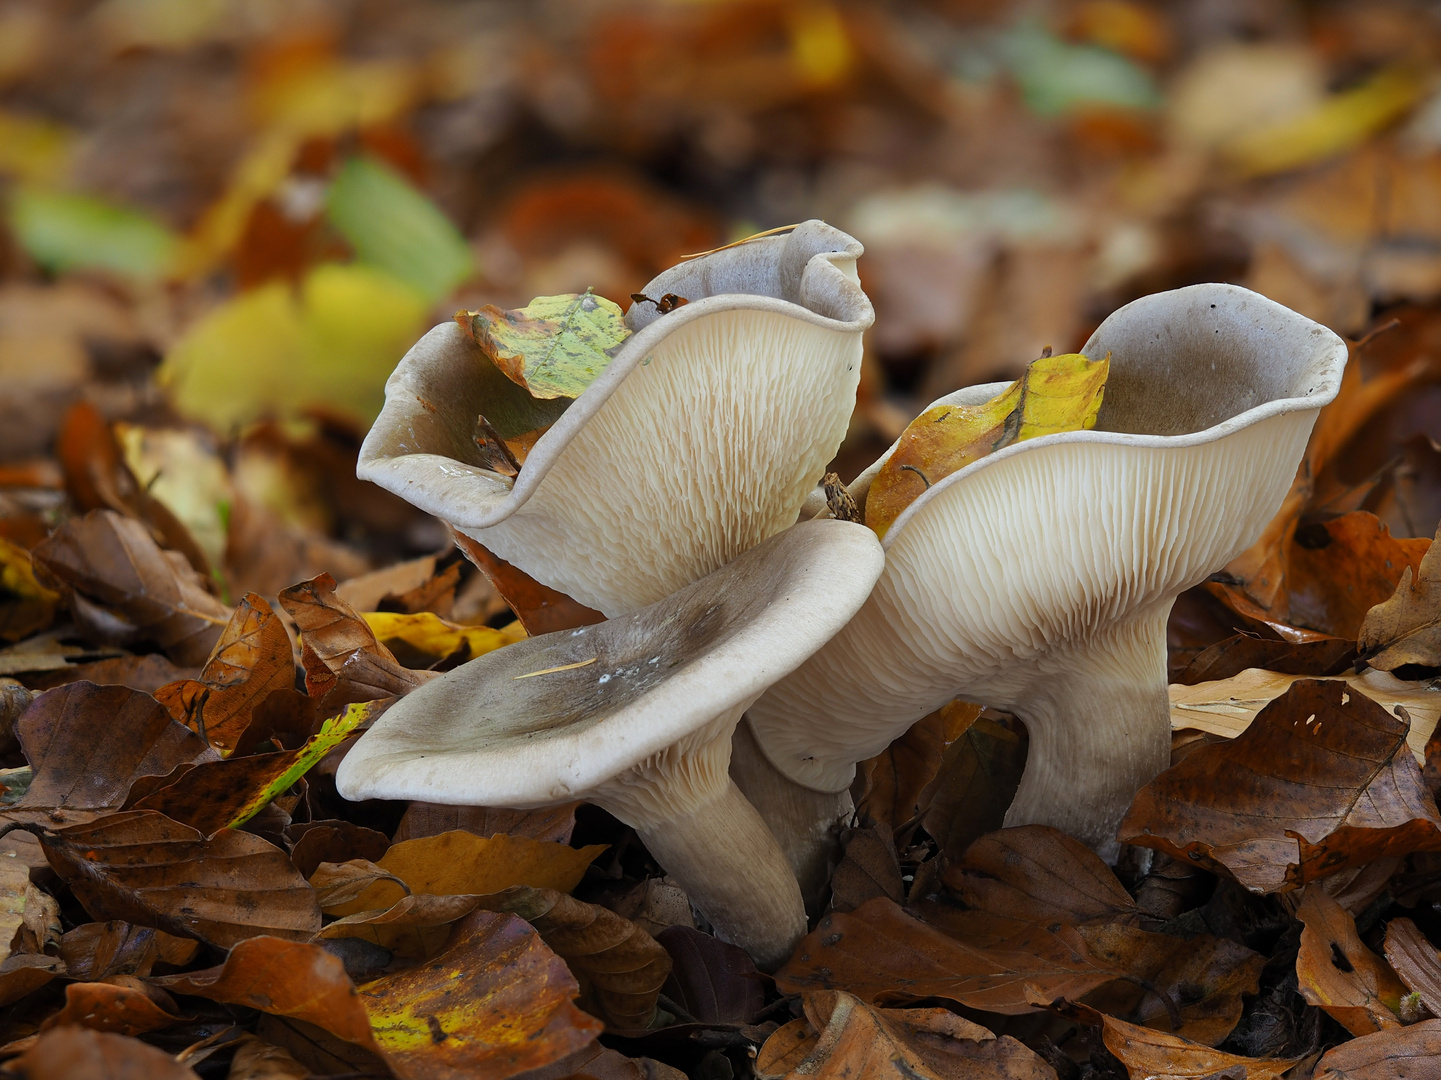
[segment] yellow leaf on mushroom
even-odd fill
[[[431,612],[409,614],[390,612],[363,612],[362,617],[380,642],[395,651],[395,643],[400,642],[434,660],[446,659],[465,649],[461,661],[471,659],[522,639],[527,635],[518,620],[501,629],[484,626],[464,626],[450,622]]]
[[[1109,356],[1094,361],[1078,353],[1042,357],[1030,364],[1025,375],[988,402],[973,406],[939,405],[928,410],[906,427],[895,449],[872,481],[865,507],[865,523],[882,538],[906,507],[930,486],[984,456],[1015,442],[1065,431],[1084,430],[1094,427],[1109,369]]]

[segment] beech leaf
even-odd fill
[[[1319,886],[1307,887],[1296,916],[1303,924],[1296,969],[1300,992],[1310,1004],[1319,1006],[1355,1036],[1402,1026],[1397,1014],[1401,998],[1408,990],[1387,964],[1360,941],[1354,919]]]
[[[623,321],[624,313],[618,305],[588,290],[584,293],[537,297],[522,309],[502,310],[490,304],[478,310],[457,312],[456,321],[505,375],[537,399],[576,398],[610,363],[614,350],[631,335]]]
[[[1441,667],[1441,543],[1433,541],[1414,573],[1409,565],[1405,567],[1393,595],[1368,611],[1360,628],[1358,643],[1363,659],[1372,667],[1389,671],[1408,663]]]

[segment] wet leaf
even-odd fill
[[[458,311],[455,319],[503,374],[538,399],[575,398],[609,365],[613,352],[631,335],[623,321],[624,311],[615,303],[588,290],[584,293],[537,297],[522,309],[502,310],[490,304],[476,311]]]
[[[101,686],[79,681],[44,693],[32,704],[16,725],[16,734],[36,774],[24,798],[12,810],[11,815],[48,822],[50,810],[59,808],[68,813],[119,808],[133,783],[140,777],[164,775],[180,765],[214,760],[216,755],[195,733],[173,721],[151,696],[122,686]]]
[[[154,641],[177,665],[202,664],[229,622],[231,610],[214,598],[182,555],[161,550],[143,524],[108,510],[97,510],[67,522],[32,552],[36,563],[61,590],[80,628],[97,640],[115,644]]]
[[[200,1080],[194,1071],[177,1063],[170,1054],[132,1038],[110,1033],[93,1031],[72,1025],[57,1028],[41,1033],[38,1040],[7,1065],[27,1080],[74,1080],[79,1077],[103,1077],[107,1080]]]
[[[440,300],[475,271],[474,259],[467,242],[430,200],[390,167],[368,158],[352,158],[341,167],[328,192],[326,209],[330,221],[354,248],[359,259],[384,271],[415,289],[429,302]]]
[[[579,603],[567,595],[542,584],[509,563],[500,559],[473,539],[453,530],[452,537],[456,544],[487,578],[512,609],[528,634],[534,636],[604,621],[604,615]]]
[[[574,899],[552,889],[521,886],[477,898],[481,908],[520,915],[539,932],[543,941],[565,961],[573,974],[580,980],[588,1002],[592,1000],[609,1026],[620,1031],[640,1031],[650,1026],[656,1017],[657,998],[673,967],[667,951],[639,927],[608,909]]]
[[[485,838],[460,830],[392,845],[378,865],[406,883],[412,892],[442,895],[484,894],[497,893],[516,884],[568,893],[577,886],[588,865],[605,850],[605,845],[590,845],[577,850],[566,845],[501,834]]]
[[[1150,1080],[1190,1080],[1223,1075],[1238,1080],[1272,1080],[1294,1066],[1298,1059],[1255,1059],[1222,1052],[1182,1038],[1108,1017],[1103,1017],[1103,1040],[1106,1048],[1122,1062],[1133,1077],[1146,1077]]]
[[[335,594],[336,582],[327,573],[280,592],[280,604],[295,621],[300,632],[307,691],[312,697],[325,697],[333,691],[353,701],[367,701],[386,696],[401,695],[430,678],[429,674],[405,669],[377,639],[362,617]]]
[[[65,1007],[45,1020],[41,1030],[67,1025],[77,1025],[95,1030],[126,1035],[136,1035],[165,1028],[182,1021],[175,1004],[163,990],[157,991],[131,976],[118,976],[109,981],[73,983],[65,988]]]
[[[10,195],[10,223],[19,242],[35,261],[49,270],[102,269],[142,281],[153,281],[172,271],[178,250],[178,238],[161,223],[135,210],[86,195],[35,189],[22,189]]]
[[[205,664],[199,679],[176,682],[161,688],[155,695],[176,720],[204,733],[204,737],[225,756],[233,752],[250,724],[255,708],[273,692],[293,689],[295,669],[290,640],[283,623],[262,597],[250,592],[240,602]]]
[[[1358,938],[1354,919],[1317,885],[1306,889],[1296,916],[1304,924],[1296,966],[1300,992],[1310,1004],[1318,1005],[1354,1035],[1362,1035],[1402,1025],[1396,1013],[1407,988],[1386,963],[1369,950]]]
[[[977,460],[1012,443],[1044,435],[1092,428],[1100,407],[1109,366],[1109,357],[1093,361],[1078,353],[1043,357],[1029,364],[1026,374],[989,402],[973,406],[938,405],[924,412],[904,430],[894,451],[873,478],[865,507],[865,523],[882,538],[902,512],[929,487]]]
[[[1441,818],[1406,743],[1410,727],[1340,681],[1301,680],[1263,710],[1237,739],[1201,747],[1140,790],[1119,829],[1121,839],[1221,870],[1257,892],[1287,891],[1336,871],[1390,855],[1441,849]]]
[[[314,893],[281,850],[252,834],[227,829],[208,841],[196,831],[152,811],[126,811],[41,836],[47,859],[94,919],[122,919],[228,948],[249,937],[266,934],[295,939],[310,938],[320,927],[320,913]]]
[[[48,627],[53,620],[60,594],[42,585],[35,577],[31,555],[27,550],[0,537],[0,640],[13,643]]]
[[[543,809],[522,811],[509,809],[412,802],[406,811],[393,837],[395,843],[458,830],[468,831],[482,837],[488,837],[501,833],[538,840],[568,844],[575,824],[575,811],[579,803],[569,803]]]
[[[1414,1077],[1420,1080],[1433,1074],[1437,1063],[1441,1058],[1441,1020],[1428,1020],[1407,1027],[1372,1033],[1342,1044],[1328,1051],[1319,1061],[1313,1074],[1313,1080],[1394,1080],[1401,1077]]]
[[[536,932],[515,916],[476,911],[458,924],[446,952],[423,964],[360,986],[359,990],[378,1046],[400,1076],[408,1078],[437,1077],[473,1080],[499,1080],[555,1061],[588,1046],[602,1030],[602,1024],[573,1006],[579,987],[560,959],[543,944]]]
[[[857,808],[860,815],[896,830],[914,819],[927,808],[920,805],[921,794],[936,777],[942,766],[942,755],[949,746],[963,735],[980,714],[980,706],[955,700],[918,721],[878,756],[858,765],[858,769],[866,779],[865,795],[860,799]]]
[[[1433,1016],[1441,1015],[1441,955],[1410,919],[1396,918],[1387,923],[1384,950],[1386,959],[1392,969],[1410,991],[1420,995],[1421,1002]]]
[[[784,993],[843,988],[869,1002],[941,997],[975,1008],[1006,1014],[1026,1012],[1060,997],[1076,998],[1122,973],[1096,962],[1072,927],[1060,926],[1053,932],[1039,926],[1023,928],[1020,935],[992,946],[975,946],[958,941],[910,916],[891,901],[877,897],[852,913],[830,913],[798,945],[794,954],[774,978]]]
[[[339,959],[318,945],[268,936],[258,936],[236,943],[221,966],[155,979],[151,982],[173,992],[249,1008],[314,1024],[349,1042],[373,1048],[370,1024],[366,1011]]]
[[[1441,542],[1433,541],[1414,572],[1409,565],[1404,568],[1393,595],[1368,611],[1360,628],[1358,644],[1363,658],[1372,667],[1389,671],[1405,664],[1441,666]]]

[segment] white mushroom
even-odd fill
[[[846,790],[857,762],[875,754],[919,718],[956,696],[1010,710],[1025,722],[1031,739],[1027,767],[1005,823],[1054,825],[1113,857],[1115,828],[1136,790],[1169,764],[1165,628],[1174,597],[1231,560],[1258,536],[1288,489],[1318,410],[1338,391],[1347,348],[1331,331],[1247,289],[1210,283],[1142,298],[1111,314],[1081,350],[1090,357],[1111,356],[1110,374],[1096,428],[1013,444],[936,483],[901,514],[884,538],[886,569],[862,611],[822,651],[767,693],[747,714],[757,744],[732,765],[739,784],[774,828],[803,877],[825,856],[817,847],[821,821],[786,821],[770,809]],[[936,403],[977,404],[1003,388],[998,384],[961,390]],[[852,493],[862,501],[879,462],[859,478]]]
[[[768,828],[727,776],[732,733],[743,712],[765,688],[797,666],[856,613],[880,572],[884,557],[875,536],[860,524],[818,520],[795,526],[656,604],[606,622],[529,639],[479,658],[433,680],[400,700],[355,745],[337,771],[337,787],[347,799],[382,798],[529,808],[587,798],[634,827],[653,855],[725,938],[746,948],[761,966],[779,966],[807,926],[796,880]]]
[[[435,327],[409,351],[387,383],[385,408],[363,444],[357,473],[443,519],[534,578],[610,616],[653,603],[790,525],[844,437],[855,400],[864,331],[875,317],[854,268],[862,248],[853,238],[816,220],[783,235],[757,239],[686,262],[661,274],[645,288],[650,297],[674,293],[689,302],[662,316],[654,304],[635,303],[625,317],[633,332],[606,368],[535,443],[515,480],[484,469],[473,437],[477,413],[501,427],[526,393],[500,373],[454,323]]]

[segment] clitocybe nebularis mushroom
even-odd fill
[[[854,774],[853,763],[876,754],[915,721],[956,696],[1010,710],[1025,722],[1031,739],[1026,769],[1005,823],[1054,825],[1114,857],[1114,830],[1136,790],[1170,763],[1165,628],[1174,597],[1246,549],[1274,513],[1292,480],[1318,410],[1338,391],[1347,348],[1331,331],[1247,289],[1210,283],[1145,297],[1112,313],[1081,350],[1088,357],[1112,356],[1097,426],[1011,445],[933,484],[896,519],[884,538],[887,567],[855,620],[796,672],[772,688],[747,714],[757,750],[742,735],[733,772],[800,867],[824,856],[814,849],[814,824],[779,822],[766,807],[793,803],[804,793],[844,792]],[[995,383],[955,392],[935,404],[980,404],[1004,387]],[[851,493],[862,503],[879,462],[857,479]]]
[[[843,625],[863,603],[884,563],[880,544],[869,530],[853,522],[818,521],[799,524],[658,603],[596,625],[538,636],[483,656],[431,681],[397,702],[353,747],[337,771],[336,784],[344,797],[403,799],[530,808],[586,798],[635,828],[647,847],[724,937],[745,948],[762,967],[779,965],[806,929],[805,913],[796,880],[768,828],[728,777],[732,733],[744,710],[774,681],[791,671]]]
[[[478,413],[498,426],[526,393],[491,364],[460,327],[450,322],[432,329],[409,351],[386,384],[386,405],[362,446],[357,473],[434,514],[544,584],[610,616],[653,603],[790,525],[844,437],[854,403],[862,352],[862,332],[875,318],[854,268],[862,248],[851,236],[812,220],[783,235],[758,238],[681,264],[657,276],[643,291],[652,298],[675,294],[689,302],[662,315],[657,304],[637,302],[624,317],[632,332],[600,375],[568,407],[556,402],[554,424],[534,443],[515,480],[485,469],[473,437]]]

